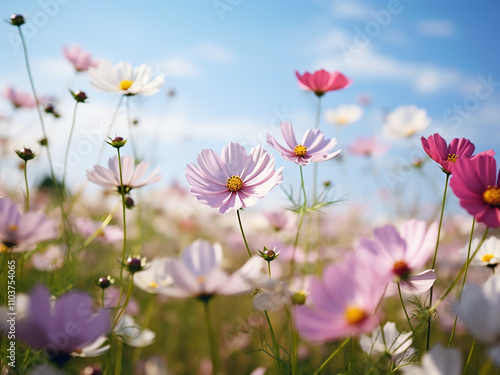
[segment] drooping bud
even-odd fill
[[[126,196],[125,199],[125,204],[126,208],[131,209],[133,208],[135,203],[134,204],[134,200],[130,196]]]
[[[25,19],[23,15],[19,14],[14,14],[10,16],[10,21],[12,25],[16,26],[20,26],[24,24],[25,23]]]
[[[61,117],[60,113],[56,111],[54,105],[50,103],[49,103],[45,105],[44,108],[45,113],[50,114],[51,114],[56,118],[57,118]]]
[[[34,157],[35,159],[36,154],[31,151],[32,150],[28,148],[24,148],[21,150],[15,150],[16,153],[22,160],[27,161],[32,160]]]

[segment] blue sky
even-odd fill
[[[322,178],[334,179],[338,186],[338,194],[362,201],[366,194],[366,170],[377,170],[379,183],[393,194],[408,187],[423,186],[425,200],[435,204],[439,195],[427,180],[437,181],[435,186],[441,186],[441,172],[430,162],[425,166],[423,176],[416,172],[398,172],[420,149],[417,142],[384,140],[380,132],[385,114],[401,105],[413,104],[426,110],[433,123],[421,135],[427,136],[439,129],[449,141],[455,137],[471,138],[479,151],[500,147],[500,96],[496,85],[488,98],[474,101],[477,89],[487,81],[500,82],[500,51],[496,46],[500,28],[497,18],[500,8],[498,2],[366,1],[333,1],[315,0],[295,2],[254,0],[186,1],[100,1],[52,0],[26,1],[4,0],[1,8],[4,19],[13,13],[23,13],[30,21],[26,32],[35,81],[40,95],[62,96],[71,80],[71,88],[85,90],[91,101],[79,109],[75,142],[85,138],[99,122],[110,118],[118,100],[115,94],[99,92],[90,87],[85,73],[73,78],[72,68],[62,55],[62,45],[79,44],[97,58],[115,63],[124,60],[136,65],[147,62],[157,74],[166,74],[166,86],[161,92],[151,97],[133,98],[131,105],[132,115],[141,121],[133,136],[142,157],[162,167],[165,183],[182,178],[186,163],[193,162],[201,148],[212,148],[218,151],[231,140],[250,147],[260,143],[267,132],[276,130],[281,118],[291,119],[299,134],[314,125],[316,103],[315,96],[298,89],[294,72],[319,69],[340,70],[354,81],[348,89],[324,95],[323,109],[355,103],[364,95],[371,97],[371,103],[358,123],[340,130],[322,120],[320,127],[328,137],[337,137],[343,150],[357,136],[377,135],[392,146],[390,153],[376,161],[376,167],[349,154],[343,162],[319,168]],[[11,85],[27,91],[29,87],[15,28],[3,22],[0,41],[0,87]],[[15,136],[14,147],[31,146],[41,135],[34,113],[24,111],[11,116],[10,125],[2,124],[1,133]],[[73,104],[66,94],[59,103],[62,119],[47,121],[53,141],[56,158],[64,154]],[[84,171],[97,161],[85,154],[70,176],[75,187],[85,180]],[[401,176],[400,187],[387,186],[387,174],[383,171],[395,171]],[[277,156],[277,164],[286,166],[285,178],[296,179],[298,171]],[[115,133],[128,135],[124,115],[117,118]],[[8,103],[1,101],[0,114],[10,115]],[[43,174],[43,160],[40,165],[33,179]],[[174,89],[177,95],[169,99],[165,92]]]

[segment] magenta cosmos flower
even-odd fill
[[[32,108],[36,106],[35,100],[31,94],[22,92],[15,90],[13,87],[9,86],[4,89],[4,95],[11,103],[15,108]]]
[[[95,341],[98,337],[107,333],[110,328],[110,318],[108,312],[104,310],[94,312],[92,298],[84,293],[74,291],[58,297],[55,303],[51,303],[51,296],[45,286],[37,285],[30,294],[27,315],[17,322],[17,337],[35,349],[42,350],[48,354],[52,360],[64,359],[62,357],[78,350]]]
[[[317,162],[329,160],[340,154],[340,150],[336,151],[332,153],[328,153],[337,143],[336,139],[324,139],[324,133],[317,129],[311,129],[307,130],[301,142],[297,142],[292,124],[288,122],[281,122],[281,132],[286,143],[285,147],[280,144],[268,133],[267,138],[267,143],[276,150],[281,153],[282,157],[286,160],[291,161],[301,166],[305,166],[311,162]]]
[[[417,274],[413,274],[421,269],[434,253],[437,237],[438,227],[435,222],[427,229],[426,223],[422,221],[411,220],[404,223],[399,234],[394,226],[388,225],[376,229],[374,233],[374,239],[361,239],[358,249],[354,254],[358,259],[362,259],[378,269],[382,278],[388,282],[392,281],[400,283],[401,287],[412,293],[421,293],[428,290],[433,284],[436,277],[433,270],[427,270]]]
[[[81,72],[88,71],[90,67],[97,67],[99,63],[95,60],[93,60],[88,52],[83,50],[79,45],[75,45],[68,47],[63,47],[63,52],[65,56],[73,65],[76,71]]]
[[[222,270],[221,265],[223,260],[222,247],[218,244],[212,244],[207,241],[201,240],[197,240],[183,250],[179,261],[172,259],[166,262],[166,273],[170,275],[173,281],[172,285],[162,287],[158,287],[157,291],[162,294],[180,298],[197,297],[206,300],[216,295],[234,295],[244,293],[252,290],[252,286],[251,281],[263,276],[262,270],[264,263],[260,257],[252,257],[237,271],[231,275]]]
[[[460,202],[460,204],[467,212],[475,217],[478,222],[481,222],[492,228],[496,228],[500,226],[500,175],[497,179],[497,170],[495,158],[491,154],[481,153],[470,159],[458,159],[453,169],[453,175],[450,182],[450,186]]]
[[[191,163],[187,165],[185,177],[191,186],[190,191],[197,199],[213,208],[219,208],[219,213],[225,213],[229,211],[252,206],[261,198],[282,181],[282,168],[275,170],[275,158],[260,146],[253,147],[248,154],[243,146],[236,143],[231,143],[223,147],[221,156],[211,149],[203,150],[197,157],[198,167]]]
[[[379,319],[376,313],[377,307],[383,297],[386,285],[381,279],[375,268],[368,263],[357,259],[350,254],[342,264],[326,266],[321,281],[313,278],[310,285],[310,294],[307,301],[312,303],[311,307],[307,305],[296,307],[295,321],[298,331],[306,340],[317,343],[336,340],[342,338],[371,332],[378,325]]]
[[[121,158],[122,177],[124,189],[126,193],[135,188],[141,187],[161,180],[161,175],[158,173],[159,167],[154,170],[148,177],[143,178],[149,167],[149,163],[143,161],[135,167],[135,162],[133,157],[126,155]],[[87,177],[90,181],[105,187],[120,190],[121,185],[120,180],[120,173],[118,160],[118,156],[114,156],[109,159],[108,164],[109,169],[96,165],[92,171],[87,171]]]
[[[378,156],[383,154],[388,151],[389,147],[388,145],[379,143],[379,142],[375,136],[373,136],[366,138],[362,137],[356,138],[348,148],[349,152],[356,155],[369,157],[372,156]]]
[[[439,134],[435,133],[427,138],[422,137],[421,142],[425,152],[427,153],[429,157],[441,165],[443,172],[450,174],[458,158],[471,158],[474,152],[475,148],[474,144],[468,140],[463,138],[454,138],[448,146],[446,142]],[[493,150],[482,152],[494,156],[495,154]]]
[[[38,242],[54,239],[57,237],[56,225],[54,220],[48,220],[42,212],[28,212],[23,215],[19,210],[18,206],[7,198],[0,198],[0,242],[12,252],[20,252],[30,250],[34,248]]]
[[[319,97],[330,91],[338,90],[347,87],[353,82],[341,73],[336,71],[330,73],[323,69],[313,73],[305,72],[302,76],[296,70],[296,75],[298,79],[298,83],[301,88],[305,90],[312,91]]]

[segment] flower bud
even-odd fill
[[[15,150],[16,154],[22,159],[25,161],[28,161],[33,159],[36,155],[36,154],[31,151],[32,150],[28,148],[24,148],[21,150]]]
[[[39,144],[42,146],[46,146],[48,145],[48,141],[47,138],[43,138],[39,140]]]
[[[100,288],[105,289],[114,284],[115,280],[110,277],[112,276],[108,275],[107,277],[103,277],[99,278],[97,284]]]
[[[263,251],[258,250],[259,254],[265,261],[269,262],[277,258],[280,252],[281,251],[276,252],[276,247],[272,249],[268,249],[265,247],[264,247]]]
[[[141,258],[140,256],[129,256],[126,260],[125,262],[125,266],[128,271],[132,274],[141,271],[145,269],[149,266],[146,262],[146,258],[145,257]]]
[[[126,208],[131,209],[134,207],[134,200],[129,196],[128,195],[125,199],[125,204]]]
[[[25,19],[23,15],[19,14],[14,14],[10,16],[10,21],[12,25],[16,26],[20,26],[24,24],[25,23]]]
[[[77,102],[82,103],[88,98],[85,92],[78,90],[74,91],[74,92],[70,90],[70,92],[73,97]]]
[[[307,298],[307,294],[306,293],[301,291],[302,292],[295,292],[292,297],[292,304],[295,305],[300,305],[300,306],[305,304]]]
[[[117,136],[114,138],[109,137],[110,141],[106,141],[106,143],[107,143],[113,147],[118,149],[124,146],[127,142],[128,141],[124,139],[121,137]]]
[[[59,112],[56,111],[54,105],[50,103],[49,103],[45,105],[44,108],[45,113],[50,114],[52,114],[55,118],[59,118],[61,116]]]

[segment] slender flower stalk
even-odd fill
[[[123,228],[123,243],[121,261],[122,265],[120,269],[120,285],[122,282],[123,270],[125,261],[125,257],[127,241],[126,222],[126,204],[125,200],[126,194],[123,182],[122,164],[121,161],[120,150],[121,149],[117,148],[118,157],[118,161],[120,181],[120,192],[122,204]]]
[[[401,302],[402,307],[404,311],[409,326],[412,332],[413,337],[415,337],[415,334],[414,329],[412,325],[411,320],[408,314],[404,301],[401,290],[401,287],[399,281],[397,284],[399,297]],[[380,331],[383,332],[383,329]]]
[[[317,194],[317,189],[318,169],[318,164],[314,162],[313,173],[313,199],[316,200]],[[316,118],[315,125],[315,129],[319,129],[319,125],[321,113],[321,96],[318,97],[317,105]]]
[[[30,211],[29,210],[29,190],[27,174],[27,168],[28,162],[29,161],[25,160],[24,169],[24,175],[26,190],[26,212]]]
[[[278,373],[282,374],[282,365],[280,360],[279,347],[273,327],[268,314],[267,310],[264,310],[265,316],[269,326],[270,330],[271,337],[273,344],[273,350],[276,362],[278,369]]]
[[[240,229],[246,248],[247,251],[250,258],[252,257],[252,254],[250,250],[243,228],[239,211],[241,210],[236,210],[237,214],[238,221]]]
[[[468,269],[468,265],[470,264],[471,260],[470,255],[474,229],[475,225],[475,218],[473,218],[472,226],[470,236],[467,255],[466,266],[462,283],[460,291],[459,296],[458,302],[460,303],[462,293],[465,285]],[[458,314],[455,317],[453,326],[448,345],[450,348],[453,341],[453,340],[456,328],[458,318]]]
[[[299,237],[304,217],[305,213],[305,210],[307,206],[307,198],[305,188],[302,166],[300,166],[301,188],[303,195],[304,202],[303,203],[303,208],[300,213],[299,225],[298,226],[297,231],[294,242],[292,258],[290,265],[290,273],[293,277],[294,268],[295,266],[295,262],[296,250],[298,246]]]
[[[25,62],[30,83],[33,94],[36,104],[37,111],[42,129],[43,137],[46,140],[48,140],[42,113],[40,106],[40,102],[35,89],[34,83],[31,72],[26,44],[24,36],[22,30],[21,25],[17,26],[20,36],[24,52]],[[56,180],[53,167],[50,151],[48,143],[46,147],[47,151],[47,154],[52,181],[53,181],[55,186],[57,186]]]
[[[127,122],[129,130],[129,142],[131,143],[132,151],[132,156],[133,154],[135,160],[138,160],[138,154],[135,146],[135,142],[130,142],[130,139],[133,138],[132,135],[132,123],[130,113],[130,96],[127,96],[126,101],[126,106]]]
[[[134,273],[131,273],[130,278],[128,289],[125,299],[122,306],[120,311],[120,304],[121,296],[119,299],[117,304],[116,311],[119,311],[115,319],[114,326],[118,323],[123,315],[130,300],[131,299],[134,282],[133,280],[134,278]]]
[[[473,352],[475,348],[476,339],[474,338],[472,342],[468,357],[467,358],[466,363],[465,363],[462,375],[465,375],[467,372],[467,370],[471,360]]]
[[[314,374],[315,375],[319,374],[326,366],[330,361],[332,359],[340,352],[340,350],[352,339],[349,337],[341,343],[339,347],[330,355],[318,369]]]
[[[431,269],[435,270],[436,261],[439,244],[440,236],[444,212],[447,191],[450,174],[446,174],[446,178],[442,204],[438,229],[438,233],[436,241],[436,245]],[[426,349],[428,352],[430,345],[431,323],[432,323],[430,318],[427,323],[427,336]],[[433,296],[433,285],[430,289],[429,298],[429,306],[432,306]]]
[[[63,195],[67,194],[66,193],[66,184],[67,164],[71,141],[74,130],[75,123],[78,104],[79,104],[79,100],[75,102],[71,127],[66,149],[64,161],[64,167],[63,172],[62,185]]]
[[[115,121],[122,102],[125,95],[121,95],[115,110],[112,116],[107,133],[105,139],[107,139],[110,137],[111,131]],[[106,144],[104,143],[102,146],[97,159],[97,164],[99,164],[105,148]]]
[[[205,322],[208,335],[210,351],[211,355],[212,367],[212,374],[217,375],[219,372],[219,360],[217,352],[217,348],[218,348],[217,344],[216,337],[212,323],[212,320],[209,305],[209,298],[203,300],[204,304],[204,308]]]

